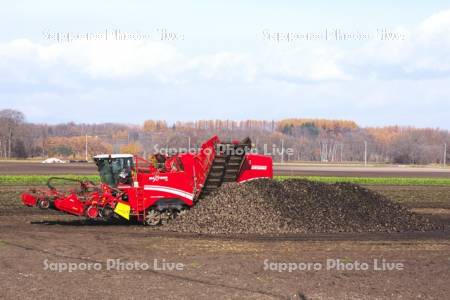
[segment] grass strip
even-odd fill
[[[337,177],[315,176],[276,176],[274,177],[276,180],[297,179],[307,179],[312,181],[316,181],[326,183],[348,182],[356,184],[367,185],[409,186],[450,186],[450,178],[414,178],[392,177]]]
[[[100,179],[98,175],[51,175],[53,176],[47,175],[0,175],[0,185],[45,185],[50,177],[54,177],[71,179],[86,180],[90,180],[96,183],[98,183]],[[63,184],[65,182],[59,181]],[[67,183],[74,184],[69,182]]]
[[[298,179],[306,179],[321,182],[328,183],[347,182],[364,185],[380,185],[403,186],[450,186],[450,178],[412,178],[390,177],[337,177],[315,176],[275,176],[275,180]],[[0,175],[0,185],[6,186],[7,185],[45,185],[47,181],[50,177],[57,177],[82,180],[90,180],[96,183],[100,180],[98,175],[60,175],[56,176],[44,175]]]

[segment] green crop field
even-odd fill
[[[67,175],[59,176],[37,175],[4,175],[0,177],[0,185],[45,185],[47,181],[50,177],[54,177],[71,179],[86,180],[90,180],[97,183],[99,182],[99,175]]]
[[[311,176],[275,176],[275,180],[298,179],[305,179],[327,183],[347,182],[364,185],[410,186],[450,186],[450,179],[442,178],[387,178],[357,177],[333,177]],[[59,176],[37,175],[2,175],[0,178],[0,185],[45,185],[47,181],[50,177],[58,177],[83,180],[90,180],[97,183],[99,182],[99,175],[67,175]]]
[[[380,185],[403,186],[450,186],[450,179],[444,178],[413,178],[381,177],[333,177],[311,176],[275,176],[275,180],[298,179],[307,179],[313,181],[317,181],[327,183],[348,182],[356,184],[367,185]]]

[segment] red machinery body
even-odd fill
[[[198,199],[212,192],[226,182],[242,182],[262,178],[272,178],[273,174],[271,157],[262,155],[249,153],[251,146],[250,139],[239,142],[223,143],[215,136],[206,141],[196,153],[177,154],[172,156],[155,155],[150,162],[140,157],[125,154],[99,155],[94,157],[99,170],[102,183],[98,187],[89,181],[77,181],[80,186],[67,192],[59,192],[49,182],[47,191],[33,191],[21,194],[23,203],[28,206],[37,206],[41,208],[52,208],[60,211],[79,216],[85,215],[89,218],[108,218],[119,215],[127,219],[134,218],[149,225],[157,225],[194,205]]]
[[[265,178],[273,178],[273,169],[272,158],[269,156],[254,154],[247,154],[244,161],[242,166],[238,177],[237,182],[243,182],[256,179]]]

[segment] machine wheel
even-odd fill
[[[100,213],[101,217],[105,219],[106,220],[112,219],[114,215],[114,212],[110,205],[106,205],[101,211]]]
[[[152,209],[148,211],[145,216],[145,224],[151,226],[156,226],[160,224],[161,222],[161,212]]]
[[[94,219],[98,217],[99,213],[99,211],[97,207],[93,206],[89,206],[86,211],[86,215],[91,219]]]
[[[169,221],[174,219],[176,216],[176,211],[174,210],[167,210],[161,213],[161,224],[165,225],[165,224],[169,223]]]
[[[181,217],[186,215],[188,211],[188,209],[183,209],[181,210],[176,213],[176,217],[179,217],[177,216]]]
[[[38,200],[38,204],[37,202],[39,208],[44,209],[48,209],[50,207],[50,203],[49,199],[45,198]]]

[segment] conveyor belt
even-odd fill
[[[236,144],[234,143],[221,143],[216,145],[216,155],[203,188],[201,197],[204,197],[217,189],[225,182],[236,182],[240,169],[245,157],[245,155],[251,148],[251,142],[248,137],[241,142]]]

